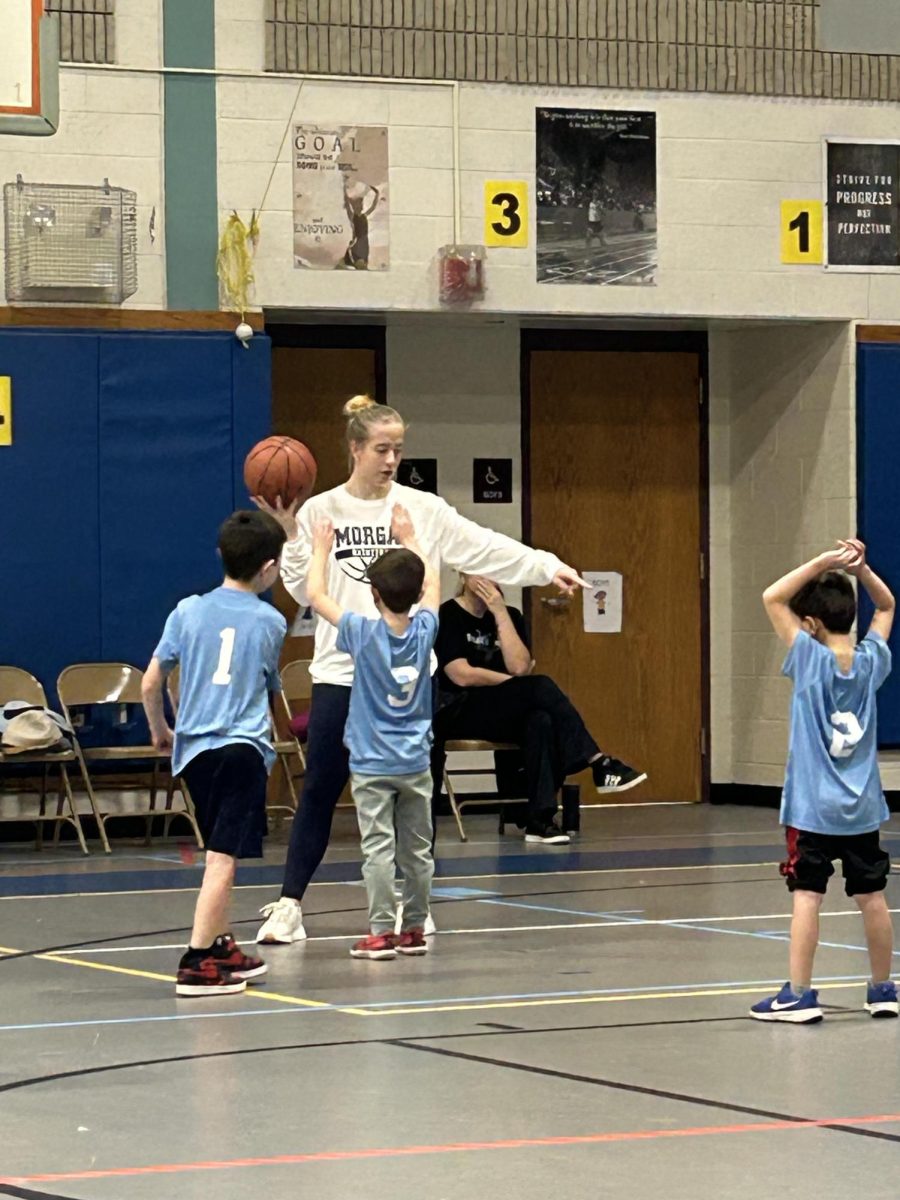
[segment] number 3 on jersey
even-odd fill
[[[528,247],[528,188],[526,182],[520,180],[500,181],[494,180],[485,182],[484,201],[485,222],[484,227],[486,245],[498,247]]]
[[[232,680],[230,670],[233,656],[236,630],[234,627],[227,627],[220,631],[221,646],[217,668],[211,679],[214,685],[226,686],[230,684]]]
[[[835,712],[830,717],[833,728],[830,750],[830,756],[834,758],[843,758],[850,757],[858,743],[863,739],[864,732],[854,712]]]

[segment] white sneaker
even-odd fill
[[[436,929],[434,919],[430,910],[426,917],[423,928],[423,932],[425,936],[431,936],[436,934]],[[397,936],[402,932],[403,909],[403,904],[401,900],[397,906],[394,931]]]
[[[265,905],[260,911],[266,918],[257,935],[256,942],[270,944],[290,944],[296,941],[305,940],[307,936],[303,923],[301,904],[293,898],[282,896],[276,901]]]

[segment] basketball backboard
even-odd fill
[[[0,0],[0,133],[45,136],[55,133],[58,126],[59,114],[58,80],[59,76],[59,38],[57,17],[44,15],[43,0]]]

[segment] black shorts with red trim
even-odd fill
[[[881,845],[877,830],[858,835],[829,835],[799,830],[789,825],[786,829],[788,858],[780,864],[780,872],[785,877],[789,891],[804,890],[825,895],[830,877],[834,874],[834,860],[840,860],[847,896],[869,894],[885,889],[890,869],[890,857]]]

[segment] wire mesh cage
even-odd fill
[[[102,304],[120,304],[137,290],[137,228],[136,193],[104,183],[100,186],[27,183],[18,175],[16,182],[4,184],[5,262],[6,294],[8,303],[39,301]]]

